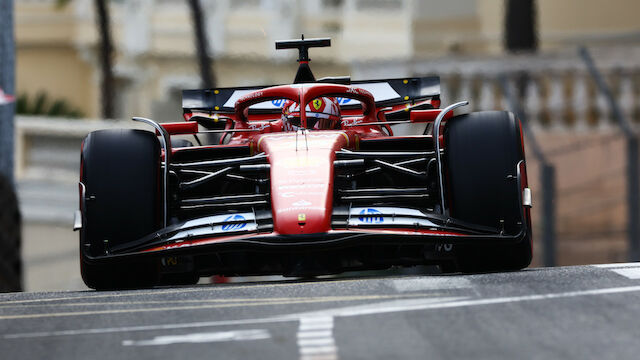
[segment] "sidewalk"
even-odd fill
[[[81,290],[86,288],[80,276],[78,253],[78,233],[72,232],[73,213],[77,206],[77,184],[69,182],[58,182],[39,180],[24,180],[17,183],[18,194],[23,221],[22,235],[23,277],[25,291]]]
[[[87,288],[81,279],[78,254],[78,234],[73,232],[71,225],[38,223],[25,221],[23,225],[22,247],[24,275],[24,291],[82,290]]]

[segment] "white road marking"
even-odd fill
[[[320,346],[333,345],[334,343],[334,339],[327,337],[325,338],[320,338],[302,339],[298,339],[297,344],[298,342],[298,346]]]
[[[326,330],[328,331],[300,331],[298,334],[298,338],[313,338],[324,337],[328,337],[332,336],[332,331],[330,330]]]
[[[638,268],[625,268],[611,269],[609,270],[617,273],[630,279],[640,279],[640,267]]]
[[[415,310],[429,309],[431,305],[442,305],[468,298],[469,297],[448,297],[436,299],[430,298],[411,299],[406,301],[398,300],[388,301],[361,305],[330,309],[303,313],[294,315],[302,317],[313,316],[326,315],[337,317],[345,317],[366,315]]]
[[[305,355],[300,357],[300,360],[337,360],[337,356],[335,355],[321,355],[316,354],[312,355]]]
[[[626,277],[629,279],[640,279],[640,262],[634,262],[632,263],[619,263],[605,264],[601,264],[591,265],[594,267],[605,269],[607,269],[618,274]]]
[[[445,277],[424,277],[393,280],[392,284],[395,289],[400,292],[418,291],[431,290],[448,289],[471,288],[472,286],[470,280],[459,277],[447,276]]]
[[[301,347],[300,350],[300,354],[303,355],[319,355],[328,356],[337,352],[337,348],[334,346],[317,346],[313,347]],[[338,356],[334,356],[335,359]]]
[[[338,360],[338,352],[333,335],[334,319],[330,316],[318,315],[316,316],[308,316],[299,318],[300,323],[297,335],[299,351],[301,360],[316,360],[327,359]]]
[[[235,341],[260,340],[270,338],[269,331],[262,329],[253,329],[251,330],[246,330],[219,332],[197,333],[182,335],[158,336],[150,340],[124,340],[122,343],[123,346],[149,346],[168,345],[182,343],[205,343],[212,342]]]
[[[18,314],[0,315],[0,321],[14,319],[29,319],[59,317],[85,316],[96,315],[119,314],[151,312],[159,312],[215,309],[222,308],[237,307],[260,306],[268,306],[290,304],[319,303],[324,302],[353,301],[372,300],[388,298],[415,297],[423,296],[426,294],[406,294],[404,295],[388,295],[384,296],[380,295],[358,296],[334,297],[285,298],[277,301],[271,301],[268,299],[262,299],[262,301],[236,302],[207,304],[178,306],[156,307],[110,309],[107,305],[111,304],[107,302],[103,304],[108,309],[100,310],[74,311],[50,312],[43,313],[39,312],[27,314]],[[203,299],[202,303],[208,303],[209,301]]]
[[[232,290],[255,289],[257,285],[251,285],[235,284],[222,284],[207,286],[200,286],[189,288],[156,289],[149,291],[132,291],[117,293],[98,294],[89,292],[92,295],[80,296],[64,296],[53,298],[44,298],[16,300],[2,301],[2,304],[22,304],[71,300],[82,299],[113,298],[131,297],[145,295],[150,295],[183,294],[187,292],[200,292],[202,293],[213,292],[213,293],[225,290]],[[262,288],[272,288],[298,286],[314,286],[314,282],[296,282],[285,281],[278,283],[258,284]],[[331,284],[337,284],[355,282],[363,282],[363,279],[334,279]],[[63,293],[76,294],[78,291],[68,291]],[[2,298],[0,293],[0,300]]]
[[[326,324],[324,323],[301,323],[299,329],[299,330],[303,331],[318,330],[326,329]]]
[[[318,312],[309,312],[266,318],[187,323],[167,324],[111,328],[103,328],[68,330],[40,332],[8,334],[2,335],[3,339],[83,335],[139,331],[223,326],[298,321],[303,318],[323,316],[340,316],[344,317],[407,311],[426,310],[493,305],[498,304],[535,301],[569,298],[585,296],[596,296],[640,292],[640,286],[628,286],[624,287],[617,287],[566,292],[481,299],[471,299],[460,297],[435,299],[431,298],[390,301],[360,306],[325,310]]]
[[[596,264],[590,266],[601,268],[616,268],[635,267],[640,267],[640,262],[632,262],[630,263],[621,263],[601,264]]]
[[[296,321],[299,319],[289,316],[258,319],[248,319],[221,321],[198,322],[190,323],[180,323],[153,325],[132,326],[126,327],[103,328],[68,330],[25,333],[9,334],[3,335],[3,339],[28,338],[62,336],[94,335],[99,334],[125,332],[168,330],[192,328],[214,327],[221,326],[249,325],[265,323],[272,323]]]

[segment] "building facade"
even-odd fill
[[[439,60],[464,56],[502,56],[504,0],[251,0],[201,0],[218,86],[252,85],[290,82],[296,68],[294,51],[275,52],[274,41],[300,37],[332,37],[332,48],[312,51],[313,67],[318,76],[358,74],[360,65],[367,62],[392,63]],[[116,113],[119,118],[141,115],[153,117],[162,121],[174,120],[180,116],[180,89],[200,86],[190,14],[185,1],[179,0],[109,0],[115,51]],[[56,7],[56,0],[16,0],[17,92],[33,96],[42,90],[52,98],[63,98],[90,118],[99,117],[100,79],[98,51],[99,47],[92,0],[73,0],[64,7]],[[639,42],[640,26],[634,15],[640,11],[640,3],[632,0],[610,0],[605,7],[597,0],[538,0],[536,4],[541,52],[551,52],[578,44],[636,46]]]

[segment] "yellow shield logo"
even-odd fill
[[[323,100],[318,98],[313,100],[312,103],[313,108],[317,111],[321,110],[324,104],[323,105]]]

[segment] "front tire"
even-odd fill
[[[517,164],[525,159],[520,122],[512,113],[501,111],[485,111],[456,116],[447,122],[444,133],[446,149],[445,163],[448,199],[451,217],[471,223],[492,227],[497,229],[503,227],[506,234],[516,234],[522,227],[520,214],[522,209],[519,192],[515,178]],[[457,267],[464,272],[514,271],[524,268],[530,264],[532,256],[531,230],[529,212],[525,211],[527,232],[520,242],[513,244],[482,244],[460,245],[456,247]],[[526,187],[526,171],[522,175]]]
[[[108,254],[111,248],[140,238],[160,228],[160,160],[160,145],[154,133],[140,130],[119,129],[117,130],[101,130],[90,133],[83,142],[81,161],[81,182],[86,186],[85,218],[80,237],[81,273],[86,286],[97,289],[137,288],[153,286],[158,278],[157,266],[154,262],[142,263],[115,262],[109,259],[99,259],[99,257]]]

